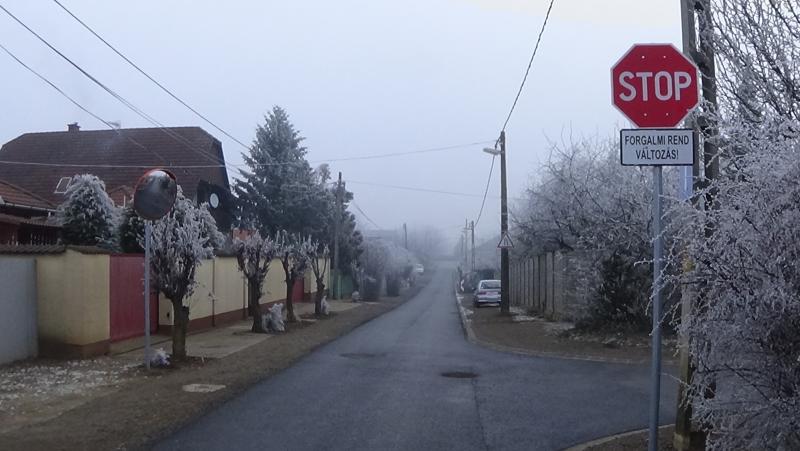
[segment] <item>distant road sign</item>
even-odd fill
[[[620,159],[622,165],[631,166],[691,166],[694,162],[694,135],[692,129],[622,129],[620,133]]]
[[[676,127],[697,104],[699,100],[698,70],[695,65],[671,44],[636,44],[612,67],[612,79],[613,104],[638,127]]]
[[[497,247],[500,249],[510,249],[514,247],[513,243],[510,238],[510,237],[507,232],[504,232],[499,243]]]

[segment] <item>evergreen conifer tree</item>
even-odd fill
[[[94,245],[108,246],[112,244],[118,218],[117,209],[106,192],[104,182],[94,175],[88,174],[74,176],[70,185],[65,194],[66,200],[59,206],[58,215],[62,228],[62,241],[66,244],[95,246]]]

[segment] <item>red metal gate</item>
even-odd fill
[[[144,259],[143,255],[127,255],[122,254],[110,256],[110,338],[112,342],[144,335],[143,271]],[[158,324],[158,300],[157,293],[151,292],[150,297],[150,324],[151,332],[156,332]]]
[[[304,278],[299,278],[294,281],[292,296],[292,302],[302,302],[304,299]]]

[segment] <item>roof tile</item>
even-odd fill
[[[171,127],[167,128],[137,128],[113,130],[101,130],[30,133],[24,134],[0,147],[0,180],[5,181],[1,186],[13,186],[53,208],[64,201],[63,195],[53,192],[60,179],[82,173],[93,173],[104,181],[109,192],[125,187],[134,186],[142,174],[149,168],[161,167],[169,169],[174,173],[186,196],[195,199],[198,183],[202,180],[229,190],[230,186],[225,167],[177,168],[172,166],[207,166],[224,165],[224,156],[220,142],[200,127]],[[65,165],[61,166],[41,166],[13,164],[13,162],[23,162]],[[106,165],[118,167],[81,167],[80,165]]]

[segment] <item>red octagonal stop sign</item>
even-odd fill
[[[699,96],[697,67],[671,44],[636,44],[612,67],[613,104],[637,126],[650,128],[659,127],[676,127],[697,104]]]

